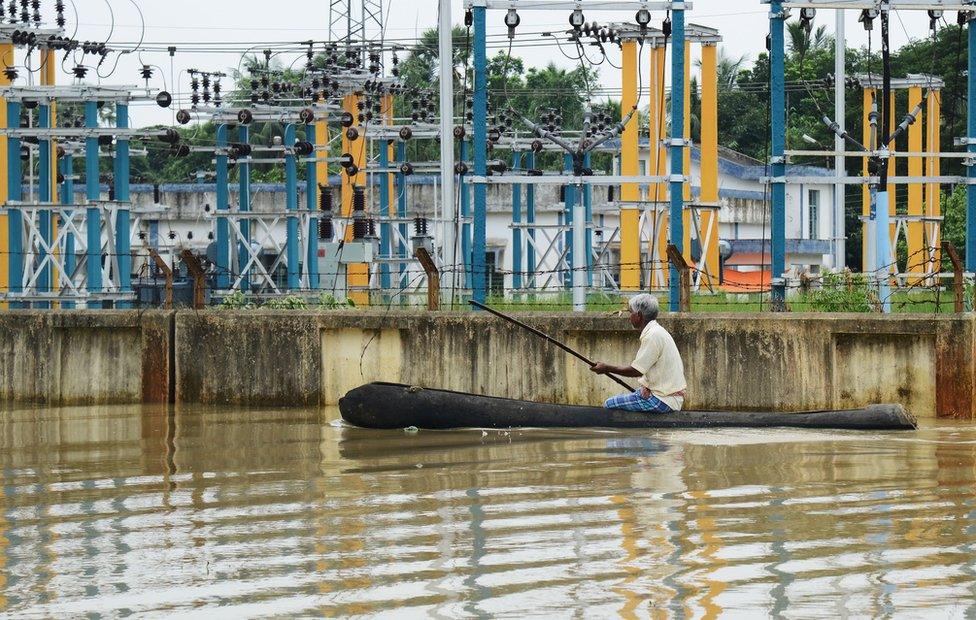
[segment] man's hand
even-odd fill
[[[611,372],[611,367],[603,362],[597,362],[590,367],[590,370],[595,373],[605,375]]]

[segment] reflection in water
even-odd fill
[[[437,432],[365,431],[334,422],[336,411],[251,410],[139,407],[91,407],[5,411],[0,417],[0,464],[4,479],[0,512],[0,615],[17,617],[151,615],[169,612],[202,616],[421,614],[442,617],[551,615],[713,617],[724,614],[875,616],[902,613],[976,617],[976,429],[946,423],[911,434],[783,431],[451,431]]]

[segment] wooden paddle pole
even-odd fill
[[[551,343],[592,367],[595,362],[561,342],[539,330],[528,325],[514,318],[474,300],[469,300],[470,304],[518,326]],[[607,373],[608,377],[629,391],[633,392],[634,388],[615,375]]]

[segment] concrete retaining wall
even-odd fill
[[[384,380],[549,402],[598,403],[618,390],[613,382],[590,374],[585,365],[555,348],[490,316],[441,313],[428,314],[373,311],[325,312],[236,312],[212,310],[201,312],[0,312],[0,398],[55,404],[107,402],[164,402],[168,397],[183,403],[309,406],[334,405],[344,392],[367,381]],[[976,315],[956,317],[798,314],[698,314],[665,316],[661,321],[674,335],[686,363],[689,408],[795,410],[856,407],[875,402],[901,402],[920,417],[974,418]],[[522,318],[595,359],[627,364],[636,348],[637,336],[624,318],[598,315],[532,314]]]
[[[129,403],[136,402],[168,402],[170,385],[172,313],[164,312],[105,311],[90,312],[2,311],[0,315],[0,400],[24,401],[52,405]]]
[[[177,314],[177,395],[180,400],[209,403],[331,405],[348,390],[367,381],[384,380],[548,402],[597,403],[617,391],[612,381],[590,374],[585,365],[548,344],[489,316],[384,312],[307,313],[182,313]],[[921,417],[974,417],[974,317],[891,317],[856,315],[795,314],[785,315],[699,314],[668,316],[661,321],[674,335],[685,360],[689,389],[687,407],[702,409],[767,409],[791,411],[810,409],[856,407],[875,402],[901,402]],[[623,317],[558,315],[530,315],[525,320],[594,358],[623,364],[631,360],[638,337]]]

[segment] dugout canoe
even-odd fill
[[[358,427],[380,429],[415,427],[422,429],[486,428],[650,428],[785,427],[823,429],[875,430],[911,430],[917,427],[915,418],[900,404],[876,404],[860,409],[784,413],[760,411],[685,411],[668,414],[647,414],[605,409],[601,407],[548,404],[392,383],[375,382],[350,390],[338,403],[343,420]]]

